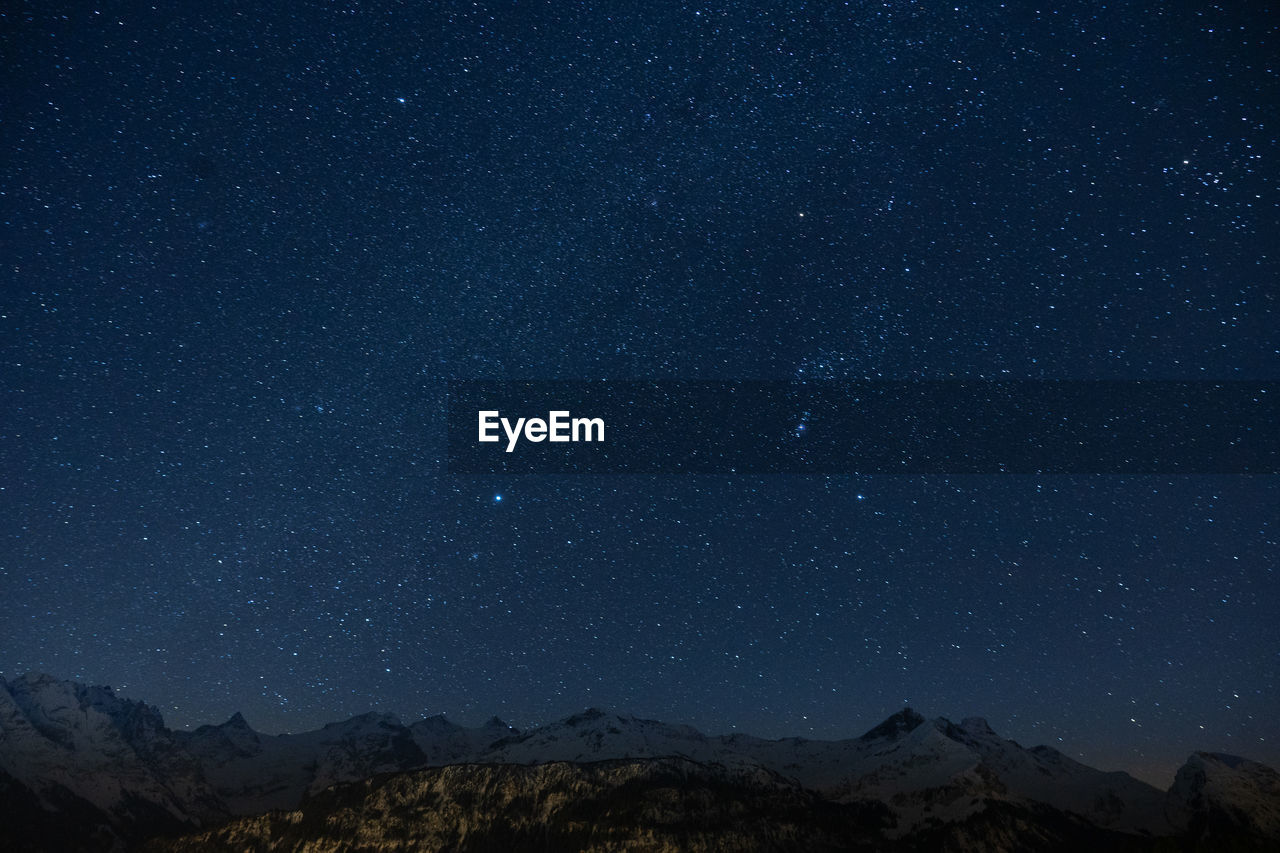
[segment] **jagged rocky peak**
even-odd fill
[[[241,712],[237,711],[220,727],[227,729],[252,730],[251,726],[247,722]]]
[[[909,707],[907,707],[889,717],[884,721],[861,736],[860,740],[867,741],[881,739],[895,739],[914,730],[928,721],[924,717]]]
[[[569,717],[564,720],[564,724],[571,727],[579,726],[584,724],[597,722],[607,716],[607,713],[601,709],[596,707],[592,707],[580,713]]]
[[[383,728],[398,729],[403,727],[397,715],[389,713],[367,712],[367,713],[354,716],[344,721],[326,724],[323,728],[324,731],[347,730],[355,731],[376,728]]]
[[[189,733],[177,731],[177,735],[200,738],[207,738],[218,735],[231,738],[236,738],[252,736],[256,738],[257,732],[251,727],[240,711],[235,711],[233,715],[224,722],[219,724],[203,724]]]
[[[960,728],[970,734],[976,737],[994,738],[999,736],[991,727],[986,719],[982,717],[965,717],[960,724]]]
[[[448,720],[445,714],[441,713],[416,721],[410,725],[410,729],[417,732],[430,733],[451,733],[459,730],[463,727]]]
[[[495,715],[486,721],[482,728],[486,730],[490,730],[504,732],[518,732],[518,729],[509,725],[499,717]]]
[[[240,712],[236,712],[226,722],[216,725],[203,725],[191,732],[175,732],[176,738],[201,759],[221,764],[236,757],[253,756],[261,751],[263,738],[248,723]]]
[[[958,725],[945,718],[938,718],[934,723],[937,729],[949,739],[983,751],[1003,743],[1003,739],[994,731],[985,718],[973,716],[964,718]]]

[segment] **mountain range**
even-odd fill
[[[495,718],[479,728],[463,728],[438,715],[406,725],[391,714],[366,714],[301,734],[267,735],[254,731],[241,715],[188,732],[168,730],[156,708],[119,697],[110,689],[33,674],[0,683],[0,849],[23,851],[151,850],[682,850],[1076,850],[1280,850],[1280,773],[1237,756],[1196,752],[1165,792],[1121,772],[1098,771],[1045,746],[1027,748],[1000,736],[981,718],[929,719],[907,708],[854,739],[831,741],[705,735],[696,729],[594,709],[522,733]]]

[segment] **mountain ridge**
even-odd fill
[[[462,727],[439,715],[406,724],[393,714],[371,712],[295,734],[266,735],[255,731],[242,714],[190,731],[169,731],[156,707],[116,696],[114,690],[30,674],[11,681],[0,678],[0,790],[8,791],[6,821],[36,836],[53,832],[47,814],[74,814],[82,845],[57,849],[123,849],[155,833],[202,832],[268,813],[293,813],[326,791],[397,775],[451,767],[592,767],[631,761],[622,777],[592,770],[498,775],[516,785],[578,786],[611,803],[632,772],[641,788],[660,798],[672,762],[687,763],[712,802],[734,808],[764,796],[742,780],[766,778],[781,811],[791,815],[794,790],[852,815],[867,807],[887,818],[877,831],[886,843],[913,844],[933,832],[1013,832],[1016,825],[1040,826],[1049,838],[1113,837],[1136,841],[1188,836],[1280,840],[1280,778],[1273,769],[1248,759],[1207,752],[1193,754],[1166,792],[1119,771],[1097,771],[1045,745],[1028,748],[998,736],[984,717],[965,717],[958,723],[903,708],[856,738],[832,741],[797,738],[765,739],[746,734],[706,735],[694,728],[594,707],[523,732],[494,717],[480,727]],[[485,773],[461,770],[432,779],[457,778],[471,784]],[[47,849],[2,836],[10,849]]]

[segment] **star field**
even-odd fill
[[[160,706],[171,726],[221,721],[239,709],[262,731],[299,730],[372,709],[529,725],[598,704],[722,733],[854,737],[907,703],[929,715],[986,715],[999,733],[1165,784],[1192,749],[1216,749],[1280,765],[1278,483],[1274,476],[459,477],[444,469],[443,383],[450,379],[916,379],[1274,379],[1277,375],[1276,20],[1209,4],[1175,10],[1140,6],[874,3],[713,6],[549,3],[86,5],[22,3],[0,13],[8,85],[0,96],[0,224],[0,673],[38,670],[105,684]]]

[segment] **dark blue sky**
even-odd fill
[[[373,708],[477,722],[495,712],[522,726],[598,704],[723,732],[855,736],[907,702],[928,715],[986,714],[1000,733],[1163,782],[1193,748],[1225,750],[1280,764],[1276,477],[455,477],[443,472],[442,385],[449,378],[973,378],[1276,379],[1276,19],[1208,6],[853,3],[780,5],[385,3],[204,4],[194,7],[25,3],[0,13],[3,266],[0,329],[0,673],[37,669],[123,688],[182,725],[222,720],[238,708],[261,730],[295,730]]]

